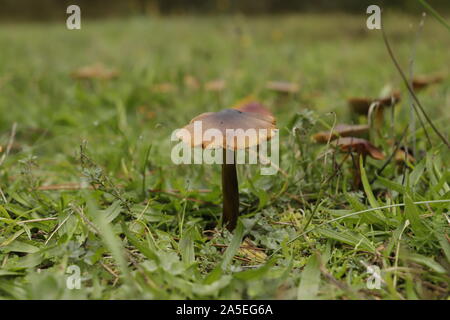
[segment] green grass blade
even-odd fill
[[[183,261],[188,265],[189,265],[195,262],[194,241],[193,237],[192,230],[188,230],[187,232],[184,232],[181,238],[179,243],[179,247]]]
[[[116,262],[122,274],[125,279],[130,280],[130,274],[128,268],[126,259],[124,253],[125,252],[121,242],[117,237],[114,232],[112,226],[108,223],[107,218],[97,207],[94,203],[92,199],[86,194],[87,200],[88,213],[94,222],[100,233],[100,235],[104,244],[108,249]]]
[[[450,31],[450,24],[429,4],[424,0],[418,0],[418,2],[430,12],[436,20],[437,20],[445,27]]]
[[[313,254],[308,260],[306,266],[301,275],[301,280],[297,292],[297,300],[309,300],[316,299],[319,291],[320,283],[320,274],[321,276],[320,267],[320,263],[319,258],[317,254]]]
[[[124,222],[122,222],[122,230],[132,245],[136,247],[144,256],[151,260],[159,261],[159,257],[147,246],[142,242],[137,239],[128,228]]]
[[[271,267],[275,264],[276,260],[274,257],[261,267],[240,272],[236,273],[233,275],[236,279],[245,280],[251,280],[262,279],[263,276],[269,271]]]
[[[422,221],[421,220],[419,212],[416,206],[412,200],[409,195],[405,195],[405,214],[406,218],[410,221],[412,230],[413,230],[415,234],[419,236],[423,236],[426,232],[426,228]]]
[[[321,228],[316,231],[323,236],[340,242],[345,243],[354,247],[360,249],[364,251],[375,252],[375,246],[366,238],[361,235],[353,233],[349,231],[345,233],[328,229]]]
[[[222,270],[225,270],[231,262],[234,256],[240,247],[244,234],[244,228],[243,224],[239,221],[237,227],[234,232],[234,235],[230,244],[224,254],[222,264],[221,263]]]

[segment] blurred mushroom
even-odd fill
[[[186,75],[184,78],[184,84],[187,88],[192,89],[198,89],[200,86],[200,84],[198,80],[194,77],[190,75]]]
[[[355,171],[354,175],[354,179],[353,183],[355,188],[359,188],[361,181],[361,173],[359,161],[359,157],[362,155],[364,164],[367,156],[377,160],[383,160],[385,157],[384,153],[367,140],[359,138],[351,137],[344,137],[333,141],[333,145],[337,147],[342,151],[349,154],[355,153],[359,156],[356,160],[352,157]]]
[[[289,94],[296,93],[299,91],[299,86],[295,83],[288,82],[284,81],[269,81],[271,82],[267,82],[266,87],[267,89],[275,91],[281,93]]]
[[[336,140],[334,144],[340,148],[340,150],[347,152],[354,152],[358,154],[365,156],[369,156],[377,160],[382,160],[386,157],[381,150],[376,147],[369,141],[365,139],[352,137],[344,137]]]
[[[108,69],[102,64],[97,64],[91,65],[79,68],[72,72],[71,76],[75,79],[84,80],[90,79],[94,79],[107,80],[115,78],[118,76],[118,72],[116,70],[112,70]]]
[[[259,104],[255,103],[250,103],[234,109],[225,109],[221,111],[204,113],[192,119],[188,125],[183,128],[187,130],[177,132],[177,137],[192,147],[201,147],[204,149],[223,149],[222,168],[223,213],[223,223],[231,232],[236,227],[239,211],[239,200],[238,183],[236,169],[236,158],[235,151],[239,149],[245,149],[259,145],[261,142],[269,140],[275,135],[275,118],[266,108]],[[222,140],[211,138],[209,140],[203,135],[197,142],[194,136],[194,123],[201,122],[203,133],[209,129],[214,129],[220,132]],[[245,136],[245,139],[239,139],[239,132],[246,131],[249,129],[253,129],[257,132],[256,136]],[[239,131],[230,132],[229,129]]]
[[[367,116],[371,105],[377,103],[381,108],[394,106],[396,104],[400,101],[400,91],[395,91],[389,95],[384,97],[378,98],[372,99],[374,98],[353,97],[348,99],[348,104],[352,112],[358,114]]]
[[[216,79],[218,80],[213,80],[206,83],[205,82],[204,89],[207,91],[213,91],[217,92],[222,91],[224,90],[226,86],[226,82],[225,81],[221,79]]]
[[[333,140],[339,137],[360,136],[368,132],[370,126],[366,125],[357,125],[339,124],[331,131],[322,131],[317,133],[312,136],[314,140],[319,143],[326,143],[331,140]]]
[[[443,81],[445,76],[441,75],[430,75],[428,76],[416,76],[412,81],[412,85],[414,90],[416,91],[420,91],[424,89],[433,84],[439,83]]]

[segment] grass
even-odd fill
[[[450,191],[449,150],[427,125],[431,146],[418,122],[414,135],[408,132],[401,143],[410,146],[416,140],[416,161],[401,169],[391,160],[379,175],[384,162],[368,159],[362,169],[362,189],[353,189],[352,163],[348,160],[336,171],[344,155],[328,153],[330,146],[313,144],[310,135],[336,123],[367,121],[351,115],[345,101],[350,96],[378,96],[386,84],[402,90],[403,101],[395,108],[394,120],[389,113],[379,133],[371,134],[371,140],[389,156],[395,148],[388,140],[399,140],[409,122],[410,107],[407,92],[387,53],[380,32],[365,29],[365,17],[340,15],[306,15],[251,18],[238,16],[210,18],[184,17],[95,21],[83,21],[82,31],[68,31],[62,23],[35,25],[2,25],[0,32],[0,143],[4,160],[0,167],[0,248],[0,297],[7,299],[343,299],[448,299],[450,280],[449,207]],[[220,228],[221,209],[220,166],[174,165],[170,160],[170,134],[199,113],[226,108],[252,94],[274,111],[280,131],[280,166],[288,175],[260,176],[258,166],[238,166],[242,217],[233,235]],[[417,43],[414,65],[416,74],[449,73],[450,33],[437,22],[429,18]],[[420,16],[386,15],[383,22],[395,53],[406,73]],[[448,79],[417,94],[439,131],[448,137],[450,83]],[[120,72],[117,80],[76,81],[69,76],[74,69],[99,62]],[[264,88],[269,80],[287,80],[301,85],[298,94],[281,96]],[[221,93],[186,87],[184,77],[190,75],[201,83],[222,78],[228,84]],[[82,278],[80,290],[67,290],[68,267],[78,265]],[[374,281],[370,266],[381,269],[381,288],[369,289],[366,281]],[[175,90],[150,90],[162,83],[171,83]],[[10,135],[16,122],[15,136]]]

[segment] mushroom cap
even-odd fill
[[[333,140],[339,137],[358,136],[368,132],[370,126],[363,124],[364,125],[359,125],[337,124],[332,131],[322,131],[317,133],[312,136],[314,140],[319,143],[326,143],[330,140]]]
[[[441,74],[437,74],[435,75],[430,75],[426,76],[422,75],[420,76],[416,76],[412,81],[412,85],[414,89],[414,90],[418,91],[427,87],[432,84],[439,83],[443,81],[445,77]]]
[[[256,101],[250,101],[243,104],[237,106],[232,109],[235,109],[243,112],[259,114],[264,116],[268,118],[266,119],[272,122],[275,123],[275,119],[272,113],[265,107],[260,103]]]
[[[267,89],[282,93],[296,93],[300,90],[298,84],[290,82],[284,81],[270,81],[266,83],[266,87]]]
[[[376,147],[370,142],[368,140],[359,138],[351,137],[344,137],[338,139],[333,142],[333,144],[340,148],[342,151],[349,152],[355,152],[359,154],[368,155],[373,158],[378,160],[382,160],[386,157],[381,150]]]
[[[378,102],[381,107],[389,107],[393,106],[399,102],[401,98],[399,91],[394,91],[389,95],[384,97],[378,98],[372,99],[374,98],[357,97],[353,97],[348,99],[348,104],[352,111],[358,114],[367,115],[367,114],[372,103]]]
[[[71,73],[72,78],[81,80],[90,79],[96,79],[107,80],[115,78],[118,76],[118,71],[114,70],[107,69],[103,64],[98,63],[96,64],[90,65],[79,68],[75,70]]]
[[[224,90],[226,86],[226,84],[225,80],[220,79],[216,79],[208,82],[204,84],[204,89],[207,91],[214,91],[218,92]]]
[[[209,112],[201,114],[190,121],[190,123],[181,130],[177,132],[176,136],[183,141],[193,147],[200,147],[209,149],[220,148],[233,149],[235,150],[249,148],[271,139],[275,134],[275,119],[271,113],[264,107],[258,103],[253,102],[234,109],[225,109],[218,112]],[[194,126],[196,122],[201,122],[202,128],[202,137],[197,142],[194,138]],[[222,139],[216,139],[214,133],[212,138],[206,138],[204,134],[208,129],[215,129],[217,133],[221,134]]]

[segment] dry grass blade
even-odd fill
[[[259,264],[264,262],[267,258],[267,256],[265,252],[264,253],[264,249],[256,247],[252,241],[250,239],[246,238],[243,242],[238,251],[238,254],[242,257],[249,260],[249,263],[255,264]]]

